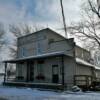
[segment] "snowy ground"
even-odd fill
[[[100,100],[100,93],[98,92],[99,93],[93,92],[89,92],[85,93],[81,92],[74,93],[76,92],[67,92],[69,91],[63,92],[58,92],[48,91],[44,90],[46,91],[36,89],[26,88],[20,88],[8,87],[4,87],[0,85],[0,100]],[[0,84],[3,80],[3,77],[2,80],[0,78]]]
[[[61,92],[45,91],[41,91],[36,89],[24,88],[16,88],[4,87],[0,87],[0,100],[100,100],[100,93],[89,92],[85,93],[79,92],[80,93],[66,92]]]

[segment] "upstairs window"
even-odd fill
[[[42,53],[42,49],[43,47],[41,42],[38,42],[37,45],[37,53],[40,54]]]
[[[45,41],[43,40],[39,41],[37,41],[37,45],[36,50],[37,50],[37,54],[43,54],[43,53],[45,49]]]
[[[23,47],[21,51],[22,57],[26,57],[28,52],[27,53],[27,49]]]
[[[54,39],[49,39],[48,42],[48,44],[50,44],[54,42]]]

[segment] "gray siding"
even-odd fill
[[[86,66],[78,64],[77,63],[76,70],[76,75],[92,75],[92,71],[91,67]]]
[[[61,81],[62,76],[61,78],[61,74],[60,70],[62,65],[61,64],[61,58],[60,57],[56,58],[52,58],[46,59],[44,61],[43,71],[44,71],[45,80],[41,82],[52,83],[52,65],[58,65],[59,75],[59,83],[61,83],[62,79]],[[35,61],[34,69],[35,67],[34,71],[35,73],[34,74],[35,82],[38,82],[36,79],[37,74],[38,76],[37,69],[38,65],[37,67],[37,61]]]
[[[73,79],[75,78],[73,78],[75,74],[75,65],[76,67],[74,58],[66,57],[65,57],[64,61],[65,71],[64,69],[65,73],[64,71],[65,75],[65,85],[66,83],[68,87],[72,87],[73,85],[74,80]]]
[[[100,78],[100,70],[96,70],[96,77],[99,78]]]
[[[75,56],[84,60],[88,62],[90,62],[91,56],[90,52],[78,46],[76,46],[75,49]]]
[[[60,51],[64,51],[68,54],[73,56],[73,51],[70,49],[73,49],[74,43],[72,39],[67,40],[62,37],[58,35],[53,33],[54,32],[48,31],[40,31],[42,32],[35,33],[30,35],[26,37],[19,38],[18,41],[18,56],[16,57],[21,58],[35,55],[39,55],[41,54],[55,52]],[[49,41],[54,40],[51,42]]]

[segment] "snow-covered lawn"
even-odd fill
[[[69,91],[65,92],[61,92],[45,91],[41,91],[36,89],[24,88],[16,88],[4,87],[0,87],[0,93],[0,100],[100,100],[100,93],[90,92],[85,93],[81,92],[76,93],[72,92],[67,92]],[[3,99],[1,99],[1,98],[5,98]]]

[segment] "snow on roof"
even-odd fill
[[[89,63],[90,62],[87,62],[79,58],[76,58],[76,63],[88,66],[88,67],[92,67],[98,70],[100,70],[100,67],[94,65]]]
[[[95,65],[95,69],[100,70],[100,67],[96,66]]]
[[[91,67],[95,67],[93,65],[79,58],[76,58],[76,63],[88,66]]]

